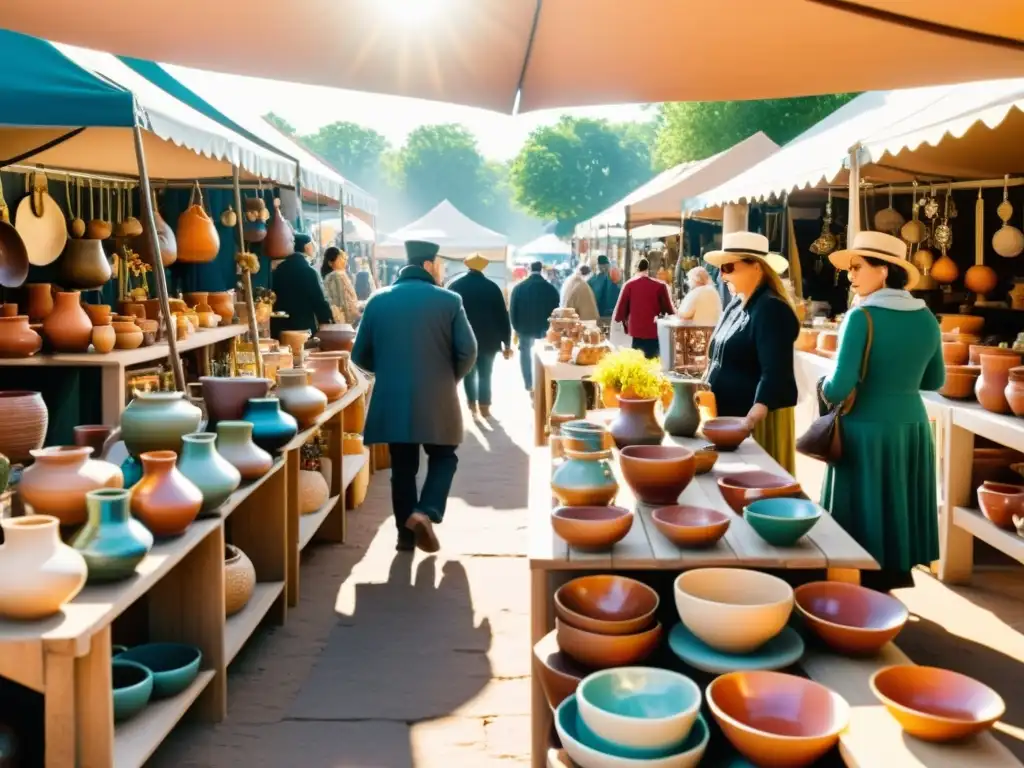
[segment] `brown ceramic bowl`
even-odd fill
[[[999,483],[985,481],[977,492],[979,505],[983,513],[988,520],[998,527],[1009,530],[1014,530],[1013,515],[1024,515],[1024,486],[1020,485]]]
[[[534,646],[535,672],[539,677],[549,706],[554,710],[566,698],[574,693],[578,685],[589,672],[559,648],[555,630],[552,630]]]
[[[985,318],[981,316],[958,314],[939,314],[940,327],[940,331],[944,333],[955,333],[975,335],[979,334],[984,326]]]
[[[1005,713],[1005,705],[1001,697],[989,687],[967,676],[941,668],[910,665],[898,665],[881,669],[872,676],[870,684],[873,693],[907,733],[926,741],[941,742],[965,738],[990,728]]]
[[[637,664],[652,654],[658,646],[662,635],[662,625],[658,623],[643,632],[624,635],[604,635],[578,629],[556,617],[556,637],[559,648],[573,659],[591,669],[602,669]]]
[[[553,510],[551,517],[552,526],[555,532],[570,545],[582,549],[607,549],[625,537],[632,525],[634,513],[621,507],[611,506],[582,506],[578,507],[560,507]]]
[[[1013,348],[971,344],[969,347],[969,365],[981,365],[981,355],[1008,356],[1020,356],[1020,353],[1014,352]]]
[[[719,455],[712,444],[695,451],[695,474],[700,475],[711,471],[718,459]]]
[[[655,526],[665,537],[678,546],[684,548],[704,548],[714,546],[728,530],[731,520],[727,514],[714,509],[683,505],[658,508],[652,512],[652,519]]]
[[[946,370],[946,376],[944,386],[937,391],[940,395],[952,399],[973,399],[976,381],[981,372],[980,366],[974,365],[947,365]]]
[[[650,505],[672,505],[677,503],[680,495],[693,479],[696,467],[694,451],[681,446],[669,445],[635,445],[622,448],[619,452],[619,464],[623,477],[640,502]]]
[[[807,766],[819,759],[837,743],[840,734],[849,722],[850,708],[844,699],[824,686],[805,678],[778,672],[753,671],[728,673],[717,678],[706,689],[707,703],[722,732],[738,751],[755,764],[769,766]]]
[[[641,632],[653,623],[654,614],[659,604],[659,598],[655,590],[639,581],[618,575],[592,575],[574,579],[566,583],[555,592],[554,599],[555,612],[559,618],[568,624],[579,629],[603,635],[625,635]]]
[[[319,348],[323,351],[351,351],[354,345],[356,332],[350,324],[327,324],[319,327],[316,335],[319,340]]]
[[[208,429],[212,429],[219,421],[232,421],[241,420],[249,399],[266,397],[272,383],[269,378],[201,376],[199,380],[202,386],[202,395],[208,416]]]
[[[734,451],[749,436],[750,432],[746,420],[738,417],[721,417],[705,421],[702,427],[703,435],[712,442],[718,451]]]
[[[944,361],[947,366],[958,366],[967,364],[969,357],[968,345],[959,341],[942,341],[942,352]]]
[[[841,653],[856,655],[876,653],[899,634],[908,619],[908,611],[900,601],[889,595],[852,584],[833,581],[821,581],[804,584],[794,590],[795,605],[810,629],[829,646]]]
[[[801,486],[792,478],[761,471],[752,471],[718,478],[718,485],[723,497],[733,511],[742,516],[744,507],[760,499],[798,496],[802,493]]]

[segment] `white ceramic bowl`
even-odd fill
[[[580,717],[589,729],[600,738],[620,746],[652,753],[675,748],[682,744],[692,727],[701,706],[702,694],[700,687],[686,676],[669,670],[647,667],[621,667],[592,673],[580,683],[577,690],[577,703]]]
[[[676,579],[674,589],[676,604],[680,619],[690,631],[706,644],[719,651],[739,654],[750,653],[777,635],[787,623],[794,606],[794,593],[792,587],[780,578],[756,571],[736,568],[704,568],[684,572]]]

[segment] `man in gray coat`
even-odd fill
[[[455,451],[464,437],[457,385],[476,364],[477,344],[459,295],[439,286],[443,278],[443,264],[437,244],[409,240],[405,245],[408,264],[402,268],[394,284],[375,293],[366,305],[351,355],[352,362],[375,376],[364,433],[365,444],[388,444],[391,457],[392,506],[398,531],[398,549],[406,552],[416,547],[430,553],[440,549],[433,525],[441,523],[458,462]],[[419,492],[415,480],[419,469],[421,446],[428,458],[427,476]]]

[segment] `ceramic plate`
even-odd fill
[[[669,635],[669,647],[683,662],[696,669],[712,674],[722,674],[737,671],[781,670],[794,664],[802,658],[804,651],[804,642],[795,629],[786,626],[779,635],[751,654],[732,654],[719,651],[707,645],[681,623],[673,628]]]

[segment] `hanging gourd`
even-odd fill
[[[244,199],[244,210],[243,235],[246,242],[253,243],[260,243],[265,239],[267,232],[266,222],[262,214],[266,211],[266,204],[259,192],[256,196]]]
[[[281,212],[281,202],[279,198],[274,198],[274,214],[267,226],[267,232],[263,248],[264,255],[273,260],[288,258],[295,250],[294,241],[294,231],[291,225]]]
[[[170,267],[177,259],[177,243],[174,231],[162,217],[159,211],[155,192],[153,192],[151,202],[152,211],[156,226],[157,239],[161,257],[161,262],[164,267]],[[147,233],[144,231],[135,239],[133,248],[140,256],[144,263],[154,266],[155,262]],[[146,220],[145,215],[142,220]]]
[[[219,252],[220,240],[215,224],[203,207],[202,195],[197,181],[190,195],[189,207],[179,216],[176,235],[178,260],[184,263],[207,263],[214,260]]]
[[[1024,252],[1024,233],[1008,223],[1013,213],[1013,208],[1008,199],[1008,175],[1004,179],[1003,200],[997,208],[997,214],[1003,223],[1002,227],[992,236],[992,249],[999,255],[1006,258],[1013,258]]]
[[[236,226],[237,222],[237,215],[232,206],[230,205],[220,214],[220,221],[221,225],[227,228],[232,228]]]

